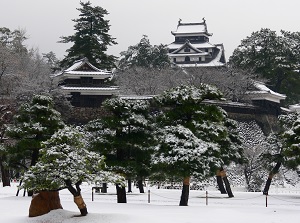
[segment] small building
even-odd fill
[[[207,31],[207,26],[206,21],[203,17],[203,22],[199,23],[183,23],[179,20],[176,31],[171,32],[175,37],[175,41],[168,45],[168,54],[172,62],[177,65],[181,67],[193,67],[197,66],[202,67],[216,67],[225,66],[226,62],[225,60],[224,49],[223,44],[213,44],[209,42],[209,38],[213,35]]]
[[[71,105],[75,107],[100,107],[102,103],[105,99],[110,98],[114,95],[118,94],[120,88],[116,86],[111,86],[109,83],[112,76],[112,72],[104,70],[99,69],[91,64],[86,58],[74,62],[72,66],[65,70],[53,76],[59,79],[60,85],[62,89],[70,98]]]

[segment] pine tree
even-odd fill
[[[139,100],[129,100],[117,98],[113,98],[104,102],[103,106],[108,110],[111,115],[95,122],[90,123],[89,129],[92,130],[95,137],[94,146],[93,144],[94,149],[105,155],[107,158],[107,164],[110,169],[123,175],[128,179],[134,179],[141,180],[149,175],[150,167],[150,155],[151,153],[150,146],[152,142],[151,129],[151,121],[149,121],[149,104],[147,101]]]
[[[276,32],[269,29],[261,29],[260,31],[254,32],[248,37],[242,40],[240,45],[234,50],[233,54],[230,58],[229,62],[232,66],[245,69],[253,70],[263,78],[268,80],[268,84],[273,91],[286,94],[287,98],[286,103],[291,104],[298,103],[300,98],[299,83],[300,85],[299,70],[300,66],[299,65],[300,55],[299,51],[300,37],[300,32],[293,32],[281,31],[281,35],[277,35]]]
[[[204,179],[215,174],[218,169],[223,166],[235,161],[239,162],[242,156],[241,148],[238,146],[239,142],[237,135],[232,132],[233,124],[227,117],[226,112],[219,107],[213,104],[205,103],[206,99],[215,100],[220,100],[222,96],[218,90],[208,85],[203,84],[198,88],[191,86],[180,86],[169,90],[154,98],[155,102],[163,109],[162,115],[157,119],[158,127],[157,135],[158,145],[155,152],[154,164],[158,165],[158,168],[172,176],[183,178],[183,187],[180,205],[184,206],[188,204],[189,186],[190,177],[194,177],[200,179]]]
[[[298,168],[300,164],[300,136],[299,138],[300,132],[300,118],[298,113],[296,118],[293,123],[292,126],[283,133],[284,144],[284,148],[283,153],[285,160],[285,165],[289,168],[293,169],[294,170],[298,170]]]
[[[110,29],[109,21],[104,18],[108,14],[107,10],[106,10],[99,6],[93,7],[89,1],[85,3],[80,1],[81,8],[77,8],[80,12],[80,18],[72,20],[76,23],[74,26],[76,33],[70,36],[65,37],[61,37],[61,43],[73,43],[73,46],[67,50],[67,55],[60,63],[62,68],[68,67],[72,65],[75,61],[86,57],[90,63],[101,69],[110,69],[115,67],[116,56],[108,55],[106,53],[108,46],[116,44],[115,39],[111,37],[108,33]]]
[[[144,35],[138,44],[128,47],[128,50],[126,51],[121,52],[121,59],[119,63],[119,69],[124,70],[134,67],[152,68],[159,69],[170,67],[171,63],[167,53],[168,53],[166,46],[162,44],[153,46],[151,45],[149,40],[147,36],[145,35]]]
[[[64,126],[64,123],[62,122],[60,113],[56,111],[53,107],[53,101],[51,97],[47,96],[39,95],[35,95],[30,103],[25,103],[21,105],[17,113],[14,118],[14,124],[10,126],[7,130],[7,135],[12,138],[16,140],[16,142],[8,151],[10,159],[10,164],[17,168],[18,167],[27,169],[30,165],[31,166],[35,165],[37,161],[39,156],[39,152],[41,148],[41,142],[46,140],[50,138],[56,131]]]
[[[80,128],[70,127],[67,126],[59,130],[49,139],[42,143],[42,148],[40,152],[41,155],[37,163],[26,172],[23,179],[24,181],[24,187],[37,191],[57,191],[66,188],[71,192],[74,197],[74,201],[78,207],[82,215],[87,215],[87,209],[82,197],[81,196],[80,184],[83,182],[94,182],[96,178],[102,177],[102,180],[108,180],[108,175],[104,173],[101,173],[105,166],[104,157],[94,152],[88,151],[88,136]],[[111,175],[109,180],[115,181],[116,177],[111,177]]]

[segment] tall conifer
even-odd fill
[[[68,53],[66,57],[62,60],[60,64],[62,68],[71,66],[76,60],[86,57],[89,61],[91,63],[97,67],[103,69],[110,69],[114,67],[114,62],[116,61],[116,57],[111,55],[107,55],[106,52],[109,45],[118,44],[115,42],[115,38],[111,37],[108,33],[110,29],[109,20],[104,19],[105,16],[109,14],[106,10],[99,6],[92,7],[89,1],[85,3],[80,1],[80,5],[83,7],[76,10],[80,11],[79,19],[72,19],[75,23],[74,28],[76,32],[72,36],[61,37],[61,43],[73,43],[73,46],[69,48],[66,52]]]

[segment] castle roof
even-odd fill
[[[72,78],[76,78],[76,77],[80,78],[82,76],[88,77],[92,77],[98,79],[103,79],[108,78],[112,76],[112,73],[108,71],[99,69],[93,65],[85,58],[82,59],[75,62],[73,65],[61,72],[52,76],[56,77],[65,78],[67,77]]]
[[[107,95],[118,94],[119,92],[119,87],[115,86],[107,87],[72,87],[62,86],[61,88],[65,93],[80,92],[81,95]]]
[[[212,34],[207,32],[207,27],[205,19],[203,17],[203,22],[199,23],[181,23],[181,21],[180,19],[178,23],[177,30],[175,31],[171,31],[171,32],[174,36],[178,36],[195,35],[201,35],[212,36]]]
[[[194,43],[191,45],[195,48],[199,49],[214,48],[217,46],[209,42],[202,42],[200,43]],[[182,43],[178,43],[174,42],[168,45],[168,49],[177,49],[182,46]]]
[[[286,97],[286,95],[275,92],[270,89],[263,83],[257,81],[254,83],[254,87],[257,89],[247,92],[247,93],[253,101],[258,100],[265,100],[272,101],[276,103],[280,103],[280,101],[285,99]]]
[[[183,49],[187,47],[191,48],[198,55],[200,54],[201,55],[208,55],[208,53],[203,51],[199,49],[198,49],[188,41],[187,41],[182,45],[180,46],[181,45],[177,45],[180,47],[171,53],[174,54],[175,54],[179,52]],[[189,53],[188,55],[190,55]]]

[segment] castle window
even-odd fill
[[[185,57],[185,62],[189,62],[190,61],[190,57],[188,56]]]
[[[176,58],[173,58],[173,62],[176,63]]]
[[[81,80],[81,84],[92,84],[93,82],[93,78],[91,77],[82,77],[80,78]]]
[[[184,52],[190,52],[190,48],[186,47],[184,50]]]

